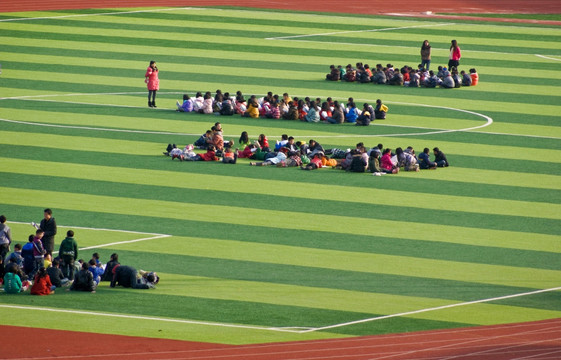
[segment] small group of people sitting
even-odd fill
[[[429,148],[425,148],[422,153],[417,156],[413,148],[409,147],[404,150],[400,148],[395,149],[395,153],[389,148],[384,149],[382,144],[367,150],[362,142],[357,144],[355,148],[343,150],[337,148],[329,149],[324,149],[322,145],[312,139],[307,142],[295,141],[294,137],[283,134],[280,139],[275,142],[274,147],[270,147],[268,137],[264,134],[260,134],[256,141],[251,141],[247,132],[243,130],[238,141],[239,148],[232,149],[233,141],[223,146],[222,152],[218,152],[212,140],[205,132],[195,143],[186,145],[184,149],[179,148],[174,144],[169,144],[164,155],[170,156],[174,159],[197,161],[222,161],[223,163],[236,164],[238,159],[245,158],[250,160],[250,165],[255,166],[298,167],[307,170],[329,167],[356,172],[364,172],[369,170],[376,175],[398,172],[400,168],[409,171],[418,171],[422,169],[432,169],[449,166],[446,156],[436,146],[433,150],[435,158],[432,162],[429,157],[430,152]],[[194,148],[205,149],[207,153],[195,153]],[[213,128],[218,127],[222,129],[220,124],[216,123]]]
[[[14,251],[6,258],[7,264],[0,264],[0,279],[3,284],[4,293],[15,294],[26,292],[29,288],[30,295],[49,295],[54,294],[56,288],[67,288],[67,291],[84,291],[95,293],[100,281],[111,281],[111,286],[120,285],[124,287],[143,288],[153,288],[160,278],[153,272],[146,272],[141,270],[137,273],[134,268],[127,266],[120,266],[117,253],[112,254],[110,260],[106,265],[100,262],[98,253],[93,253],[91,258],[88,262],[81,259],[76,261],[78,250],[73,231],[69,230],[66,237],[61,243],[59,253],[54,259],[45,251],[41,240],[43,236],[43,230],[38,229],[35,235],[30,235],[28,243],[23,246],[19,243],[14,245]],[[137,280],[132,282],[132,276],[133,272]]]
[[[446,88],[455,88],[463,86],[474,86],[478,84],[479,77],[475,68],[471,68],[467,74],[463,69],[460,73],[456,67],[447,68],[440,65],[436,74],[431,70],[426,69],[423,64],[419,64],[416,70],[407,65],[400,68],[394,67],[391,63],[384,66],[377,64],[373,72],[368,65],[358,62],[354,68],[350,63],[344,68],[340,65],[336,67],[333,65],[330,66],[330,72],[326,76],[326,80],[333,81],[339,81],[382,84],[413,87],[426,87],[433,88],[439,86]]]
[[[271,92],[262,97],[252,96],[246,101],[240,90],[233,98],[228,92],[224,93],[217,89],[214,98],[209,91],[203,96],[201,92],[197,93],[194,99],[185,93],[182,102],[177,101],[177,112],[195,112],[207,114],[228,115],[238,114],[245,117],[257,118],[262,117],[276,119],[298,120],[308,122],[333,124],[352,123],[359,125],[367,125],[375,119],[385,119],[388,108],[378,99],[374,107],[365,102],[362,109],[357,108],[353,98],[349,98],[346,105],[338,102],[329,97],[323,101],[318,97],[314,99],[307,97],[300,99],[296,97],[292,98],[285,92],[282,97]],[[359,117],[364,113],[363,118]]]

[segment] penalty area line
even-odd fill
[[[133,231],[125,230],[121,230],[98,228],[92,228],[86,227],[70,226],[60,225],[57,227],[65,228],[100,231],[108,231],[144,235],[154,235],[152,236],[139,238],[135,239],[116,242],[102,244],[79,248],[79,250],[85,250],[101,248],[116,245],[125,244],[158,239],[171,237],[172,235],[167,234],[149,233]],[[28,224],[32,226],[29,222],[22,222],[12,221],[9,223],[20,224]],[[53,254],[58,254],[58,251],[53,251]]]
[[[561,287],[554,287],[556,288],[543,289],[529,292],[514,294],[491,298],[483,299],[472,301],[452,304],[429,308],[411,311],[364,319],[321,327],[300,331],[300,333],[305,333],[326,330],[343,327],[386,319],[390,318],[408,316],[428,312],[448,309],[458,307],[489,302],[502,300],[520,297],[561,290]]]

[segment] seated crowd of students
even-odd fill
[[[333,65],[330,66],[330,72],[326,76],[326,80],[333,81],[339,81],[382,84],[413,87],[424,87],[433,88],[439,86],[445,88],[458,88],[462,86],[474,86],[478,84],[479,76],[475,68],[471,68],[467,74],[463,69],[460,73],[456,67],[449,69],[440,65],[436,74],[431,70],[426,69],[420,63],[416,69],[406,65],[401,68],[388,64],[384,67],[380,64],[376,64],[376,69],[371,70],[368,64],[358,62],[354,68],[350,63],[344,68],[340,65],[336,67]]]
[[[222,94],[222,90],[217,90],[214,96],[208,91],[204,95],[200,91],[192,99],[187,93],[183,97],[183,101],[176,103],[178,112],[193,112],[205,114],[230,115],[238,114],[245,117],[257,118],[261,117],[275,119],[297,120],[309,122],[333,124],[352,123],[359,125],[368,125],[376,119],[385,119],[388,108],[379,98],[374,106],[364,102],[362,109],[357,108],[353,98],[349,98],[346,105],[329,97],[323,101],[318,97],[314,99],[307,97],[300,99],[296,97],[292,98],[285,92],[282,97],[271,92],[261,98],[253,95],[247,100],[239,90],[235,97],[226,92]]]
[[[54,258],[49,253],[45,253],[42,243],[42,230],[37,230],[36,235],[30,235],[27,243],[23,246],[18,243],[14,245],[14,250],[6,259],[7,265],[2,264],[0,256],[0,281],[3,285],[4,292],[8,294],[15,294],[27,292],[28,288],[31,295],[49,295],[54,294],[56,288],[67,288],[67,291],[84,291],[95,293],[98,285],[101,281],[111,281],[111,288],[118,284],[122,286],[145,289],[152,288],[159,282],[159,278],[154,272],[138,271],[128,266],[121,266],[118,260],[118,254],[114,253],[107,264],[101,264],[98,253],[92,253],[92,257],[88,262],[81,259],[74,261],[79,251],[73,238],[74,232],[69,230],[66,237],[61,244],[59,255]]]
[[[310,170],[327,167],[355,172],[370,172],[377,175],[398,173],[400,169],[407,171],[418,171],[422,169],[433,169],[450,166],[446,157],[438,147],[433,148],[434,162],[430,158],[430,148],[425,148],[418,156],[412,147],[391,149],[380,144],[368,150],[362,142],[357,144],[354,149],[343,150],[338,148],[326,149],[316,141],[312,139],[307,142],[295,141],[294,137],[283,134],[280,140],[276,141],[274,147],[270,147],[268,137],[261,133],[256,141],[250,141],[247,131],[243,131],[238,141],[238,148],[233,149],[234,141],[223,142],[222,125],[218,122],[211,129],[204,134],[193,144],[188,144],[182,149],[173,144],[168,144],[164,155],[183,161],[222,161],[223,163],[236,164],[238,159],[246,158],[251,160],[250,165],[255,166],[300,167],[305,170]],[[195,149],[207,150],[203,153],[196,153]]]

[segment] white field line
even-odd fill
[[[79,250],[86,250],[99,248],[116,245],[138,242],[143,241],[153,240],[163,238],[171,237],[172,235],[165,234],[149,233],[133,231],[98,228],[81,227],[73,226],[58,225],[58,227],[64,228],[77,229],[89,230],[100,231],[108,231],[126,233],[136,234],[143,235],[153,235],[153,236],[134,239],[117,242],[96,245],[87,247],[79,248]],[[30,222],[24,222],[10,221],[10,223],[19,224],[28,224],[32,226]],[[53,254],[57,254],[59,251],[53,251]]]
[[[292,330],[280,328],[260,326],[256,326],[232,324],[200,321],[179,319],[157,317],[133,315],[117,314],[100,312],[51,308],[27,306],[12,305],[6,304],[0,304],[0,308],[17,309],[28,311],[43,311],[64,313],[71,314],[85,315],[105,317],[110,317],[128,319],[146,320],[151,321],[166,322],[188,324],[210,326],[230,328],[235,328],[257,330],[262,330],[282,332],[296,332]]]
[[[102,13],[82,14],[76,14],[55,16],[37,17],[26,17],[18,18],[0,19],[0,22],[29,21],[30,20],[42,20],[57,19],[68,18],[85,17],[89,17],[111,15],[133,14],[137,13],[173,11],[182,10],[207,10],[206,8],[188,7],[181,7],[179,8],[169,8],[153,9],[130,11],[119,11]]]
[[[397,102],[386,102],[390,104],[399,104],[407,106],[418,106],[432,108],[439,108],[454,111],[462,112],[478,116],[485,119],[486,123],[482,125],[474,127],[461,129],[439,129],[420,127],[383,124],[374,123],[373,126],[425,129],[435,130],[436,131],[414,133],[394,134],[360,135],[360,137],[400,137],[405,136],[428,135],[444,133],[468,131],[486,127],[493,123],[492,118],[482,114],[470,111],[448,107],[422,104],[416,104]],[[61,125],[40,123],[19,121],[0,118],[0,121],[39,126],[65,128],[87,130],[109,131],[116,132],[154,134],[176,135],[189,136],[196,136],[199,134],[193,134],[153,131],[114,129],[92,127],[65,125]],[[123,105],[101,104],[81,102],[52,100],[43,99],[46,97],[57,97],[56,93],[49,95],[41,95],[0,98],[0,100],[15,100],[56,102],[74,104],[112,107],[143,108],[143,107]],[[93,93],[89,94],[85,93],[67,94],[60,95],[61,97],[78,96],[120,95],[133,95],[144,94],[144,92],[123,92],[119,93]],[[327,138],[348,137],[344,135],[327,135],[315,137]],[[165,94],[179,94],[176,92],[162,92]],[[356,99],[359,101],[371,101],[367,99]],[[235,135],[225,135],[226,137]]]
[[[35,20],[44,20],[66,18],[114,15],[170,11],[189,10],[203,11],[209,9],[202,7],[179,7],[177,8],[170,8],[154,9],[131,11],[120,11],[104,13],[80,14],[65,15],[46,17],[14,18],[6,19],[0,19],[0,22],[9,22]],[[418,47],[390,45],[366,44],[354,43],[332,42],[326,42],[318,41],[323,43],[334,44],[352,45],[388,47],[410,49],[416,49]],[[464,50],[465,53],[474,52],[478,53],[499,54],[535,56],[545,57],[542,55],[534,54],[501,52],[477,50]],[[391,30],[416,27],[435,26],[450,25],[455,23],[449,23],[433,24],[404,27],[388,28],[386,30]],[[311,36],[319,36],[317,35],[298,35],[287,37],[265,38],[267,40],[282,40],[292,38]],[[494,24],[486,24],[484,26],[518,28],[526,28],[519,26],[513,26]],[[269,12],[261,11],[245,10],[241,9],[236,11],[244,12],[242,11],[270,14]],[[371,30],[360,30],[354,32],[381,31],[387,31],[383,29],[375,29]],[[331,16],[331,18],[337,18],[348,19],[348,17],[337,15]],[[329,15],[321,15],[307,14],[309,17],[328,16]],[[399,20],[395,19],[392,21],[401,22],[411,22],[411,20]],[[224,9],[212,8],[212,11],[221,11]],[[295,40],[298,41],[319,42],[311,40]],[[449,50],[447,49],[442,49],[432,48],[436,50]],[[561,61],[553,58],[548,58],[554,60]],[[328,34],[338,34],[336,33],[325,33]],[[432,21],[428,19],[426,22]],[[556,30],[556,28],[550,28]]]
[[[535,56],[546,59],[550,60],[561,61],[561,59],[557,58],[555,58],[551,57],[538,54],[535,54]]]
[[[497,297],[466,302],[458,303],[435,307],[422,309],[406,312],[399,313],[364,319],[322,327],[302,331],[302,333],[325,330],[353,325],[363,323],[381,320],[390,318],[407,316],[422,313],[441,310],[458,307],[489,302],[520,297],[561,290],[561,287],[556,287],[554,288],[544,289],[528,292]]]
[[[371,32],[390,31],[395,30],[415,28],[426,27],[433,27],[450,25],[454,25],[454,23],[441,23],[439,24],[428,24],[418,25],[399,27],[388,28],[374,29],[358,30],[350,31],[344,31],[324,33],[308,34],[288,36],[279,37],[275,37],[265,38],[265,40],[274,40],[293,39],[298,38],[320,36],[335,35],[353,33]]]
[[[372,126],[435,130],[433,131],[425,132],[394,134],[352,135],[300,135],[301,137],[332,138],[365,138],[388,137],[397,137],[427,135],[457,132],[466,132],[490,126],[493,122],[492,118],[486,115],[472,111],[442,106],[387,101],[388,104],[396,104],[408,106],[416,106],[432,108],[436,108],[467,113],[481,117],[486,120],[486,123],[474,127],[459,129],[443,129],[387,124],[382,124],[378,122],[371,123]],[[108,95],[134,95],[145,94],[145,92],[118,92],[114,93],[81,93],[38,95],[11,97],[0,98],[0,100],[48,101],[73,104],[112,107],[137,108],[146,108],[142,106],[119,105],[111,104],[101,104],[82,102],[50,100],[41,99],[47,97],[93,96]],[[36,126],[100,131],[132,133],[185,136],[198,136],[201,134],[157,131],[131,130],[80,126],[50,124],[33,122],[20,121],[0,118],[0,121]],[[557,137],[522,134],[515,134],[478,131],[477,133],[497,135],[552,139],[560,139]],[[163,94],[182,94],[185,92],[160,92]],[[173,109],[166,109],[161,108],[152,110],[170,111]],[[355,99],[358,101],[372,101],[372,99]],[[230,135],[226,134],[223,136],[231,137],[236,135]],[[297,96],[305,96],[301,95],[294,94]]]

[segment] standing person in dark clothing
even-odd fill
[[[78,256],[78,247],[76,242],[74,238],[74,232],[71,230],[67,231],[67,236],[62,242],[59,249],[59,255],[62,260],[62,271],[65,277],[69,279],[74,279],[74,263]]]
[[[37,227],[37,223],[31,223],[38,229],[43,230],[44,234],[42,240],[43,246],[47,254],[52,255],[54,247],[54,238],[57,232],[57,227],[55,219],[52,215],[52,210],[48,208],[44,210],[44,218]]]
[[[159,283],[159,278],[155,272],[147,272],[140,270],[140,278],[136,269],[130,266],[116,265],[113,269],[113,279],[111,282],[110,287],[114,287],[118,285],[125,287],[128,287],[136,289],[146,289],[155,288],[155,284]]]
[[[11,235],[11,231],[10,227],[5,224],[7,219],[4,215],[0,215],[0,258],[3,265],[6,256],[10,251],[10,245],[12,240]]]

